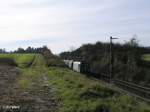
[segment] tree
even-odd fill
[[[5,48],[1,49],[0,48],[0,53],[6,53],[6,52]]]
[[[32,48],[29,46],[26,50],[27,53],[33,53],[34,52]]]
[[[133,47],[135,47],[139,46],[137,38],[137,35],[135,35],[127,42],[125,43]]]
[[[17,48],[19,49],[15,52],[20,53],[25,53],[25,50],[24,49],[20,47],[21,48]]]

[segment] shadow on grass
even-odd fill
[[[6,65],[13,66],[17,66],[17,64],[13,59],[7,58],[0,58],[0,65]]]
[[[80,94],[80,97],[84,99],[93,99],[102,98],[102,99],[111,97],[120,95],[120,93],[119,92],[109,88],[103,87],[96,85],[94,86],[93,86],[89,88],[84,89]]]

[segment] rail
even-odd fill
[[[132,94],[134,94],[134,96],[135,96],[149,103],[150,103],[150,88],[146,87],[144,87],[140,85],[133,83],[125,81],[124,81],[117,79],[112,79],[112,82],[111,83],[115,84],[115,85],[124,90]],[[108,78],[109,78],[109,76],[105,74],[102,74],[103,77]]]

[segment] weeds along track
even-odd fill
[[[137,97],[146,101],[150,103],[150,88],[145,87],[137,85],[138,84],[131,83],[124,81],[116,79],[115,80],[114,78],[113,83],[119,87],[121,87],[123,89],[132,93]]]
[[[141,86],[134,83],[129,82],[120,80],[118,79],[112,79],[111,82],[112,83],[119,87],[120,88],[124,90],[137,97],[149,103],[150,103],[150,88]],[[107,82],[111,81],[110,80],[110,79],[109,75],[103,74],[101,75],[101,79],[102,79]]]

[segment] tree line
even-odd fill
[[[0,53],[7,53],[5,49],[5,48],[1,49],[0,48]]]
[[[148,47],[143,47],[139,45],[136,39],[132,38],[131,40],[123,44],[121,44],[117,43],[113,44],[113,78],[115,78],[123,80],[140,84],[146,86],[150,86],[150,72],[149,67],[150,69],[150,63],[143,60],[142,59],[143,54],[147,54],[150,53],[150,48]],[[109,75],[110,57],[110,44],[108,43],[98,42],[94,44],[85,44],[83,45],[79,48],[71,52],[64,52],[60,54],[60,57],[63,59],[70,59],[83,61],[87,62],[90,66],[90,71],[93,73],[97,74],[99,78],[102,75],[100,74],[105,74]]]
[[[25,48],[27,49],[21,48],[21,47],[14,51],[12,52],[15,53],[42,53],[46,51],[50,54],[52,54],[51,50],[50,49],[49,50],[47,46],[39,47],[36,48],[32,47],[28,46],[30,47]]]

